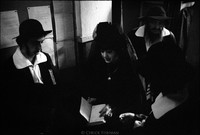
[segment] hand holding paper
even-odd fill
[[[100,113],[100,117],[105,117],[103,116],[111,117],[112,115],[112,110],[110,106],[108,105],[107,105],[98,113]]]
[[[80,110],[80,114],[89,122],[89,125],[93,125],[105,123],[106,122],[103,116],[101,118],[100,115],[102,113],[98,113],[107,105],[104,104],[92,105],[86,100],[82,97],[81,100]]]

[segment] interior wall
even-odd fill
[[[122,17],[123,21],[123,28],[125,33],[126,33],[133,29],[134,28],[138,27],[139,25],[139,23],[138,18],[140,14],[141,2],[139,1],[128,1],[124,0],[126,1],[122,1],[122,9],[123,19]]]
[[[38,1],[16,1],[6,0],[2,0],[0,3],[1,3],[0,7],[0,11],[1,11],[17,10],[18,11],[19,19],[20,23],[24,20],[28,18],[28,16],[27,7],[40,6],[45,6],[50,5],[51,1],[52,0]]]
[[[74,32],[74,18],[73,13],[74,15],[73,6],[73,1],[53,1],[53,7],[55,26],[55,33],[56,45],[56,49],[58,60],[58,65],[61,70],[66,68],[70,68],[76,66],[76,56],[75,51]]]
[[[78,64],[81,67],[86,62],[90,51],[91,44],[93,40],[93,32],[95,28],[99,22],[112,22],[112,15],[114,14],[112,11],[113,1],[75,1],[76,27],[76,36],[78,40],[77,44],[78,56],[77,54]]]
[[[99,22],[112,22],[112,2],[111,0],[109,1],[75,1],[76,22],[77,28],[77,36],[79,40],[79,42],[87,42],[93,40],[93,32],[96,26]]]

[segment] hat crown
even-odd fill
[[[166,12],[163,7],[159,6],[153,6],[155,7],[151,7],[147,12],[145,16],[142,16],[138,18],[142,21],[147,21],[149,19],[163,20],[165,20],[163,21],[168,20],[173,18],[167,16],[166,13]]]
[[[34,19],[27,19],[29,20],[24,20],[26,21],[22,22],[19,28],[19,32],[21,36],[35,36],[39,35],[38,36],[42,34],[44,31],[44,30],[41,23],[38,21]]]
[[[163,7],[157,6],[155,7],[150,8],[148,12],[147,13],[146,17],[156,16],[159,17],[167,17],[166,14],[166,13]]]

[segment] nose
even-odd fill
[[[42,41],[39,41],[40,46],[43,42],[43,39]]]
[[[104,51],[101,53],[103,57],[106,57],[107,53]]]
[[[161,28],[160,27],[159,23],[157,23],[153,26],[157,29]]]

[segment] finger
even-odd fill
[[[99,113],[101,114],[98,116],[103,117],[106,113],[106,109],[103,108]]]
[[[105,115],[110,115],[112,113],[111,110],[112,109],[110,109],[106,111]]]
[[[142,122],[138,120],[136,120],[135,123],[136,125],[140,126]]]
[[[127,112],[129,113],[126,113],[120,114],[119,118],[122,119],[127,116],[135,117],[134,116],[136,115],[133,113]]]
[[[119,117],[121,120],[125,118],[127,115],[125,114],[120,115]]]
[[[133,113],[126,113],[126,116],[130,116],[134,117],[136,115]]]
[[[111,108],[107,108],[106,113],[109,113],[113,110]]]
[[[111,109],[110,105],[106,105],[107,110],[108,109]]]
[[[104,117],[106,113],[107,112],[101,112],[99,116],[100,117]]]
[[[105,111],[104,107],[103,109],[98,112],[101,114],[105,112]]]
[[[125,114],[120,114],[119,117],[121,119],[123,119],[125,116]]]
[[[112,112],[110,112],[108,113],[107,114],[108,117],[112,117]]]

